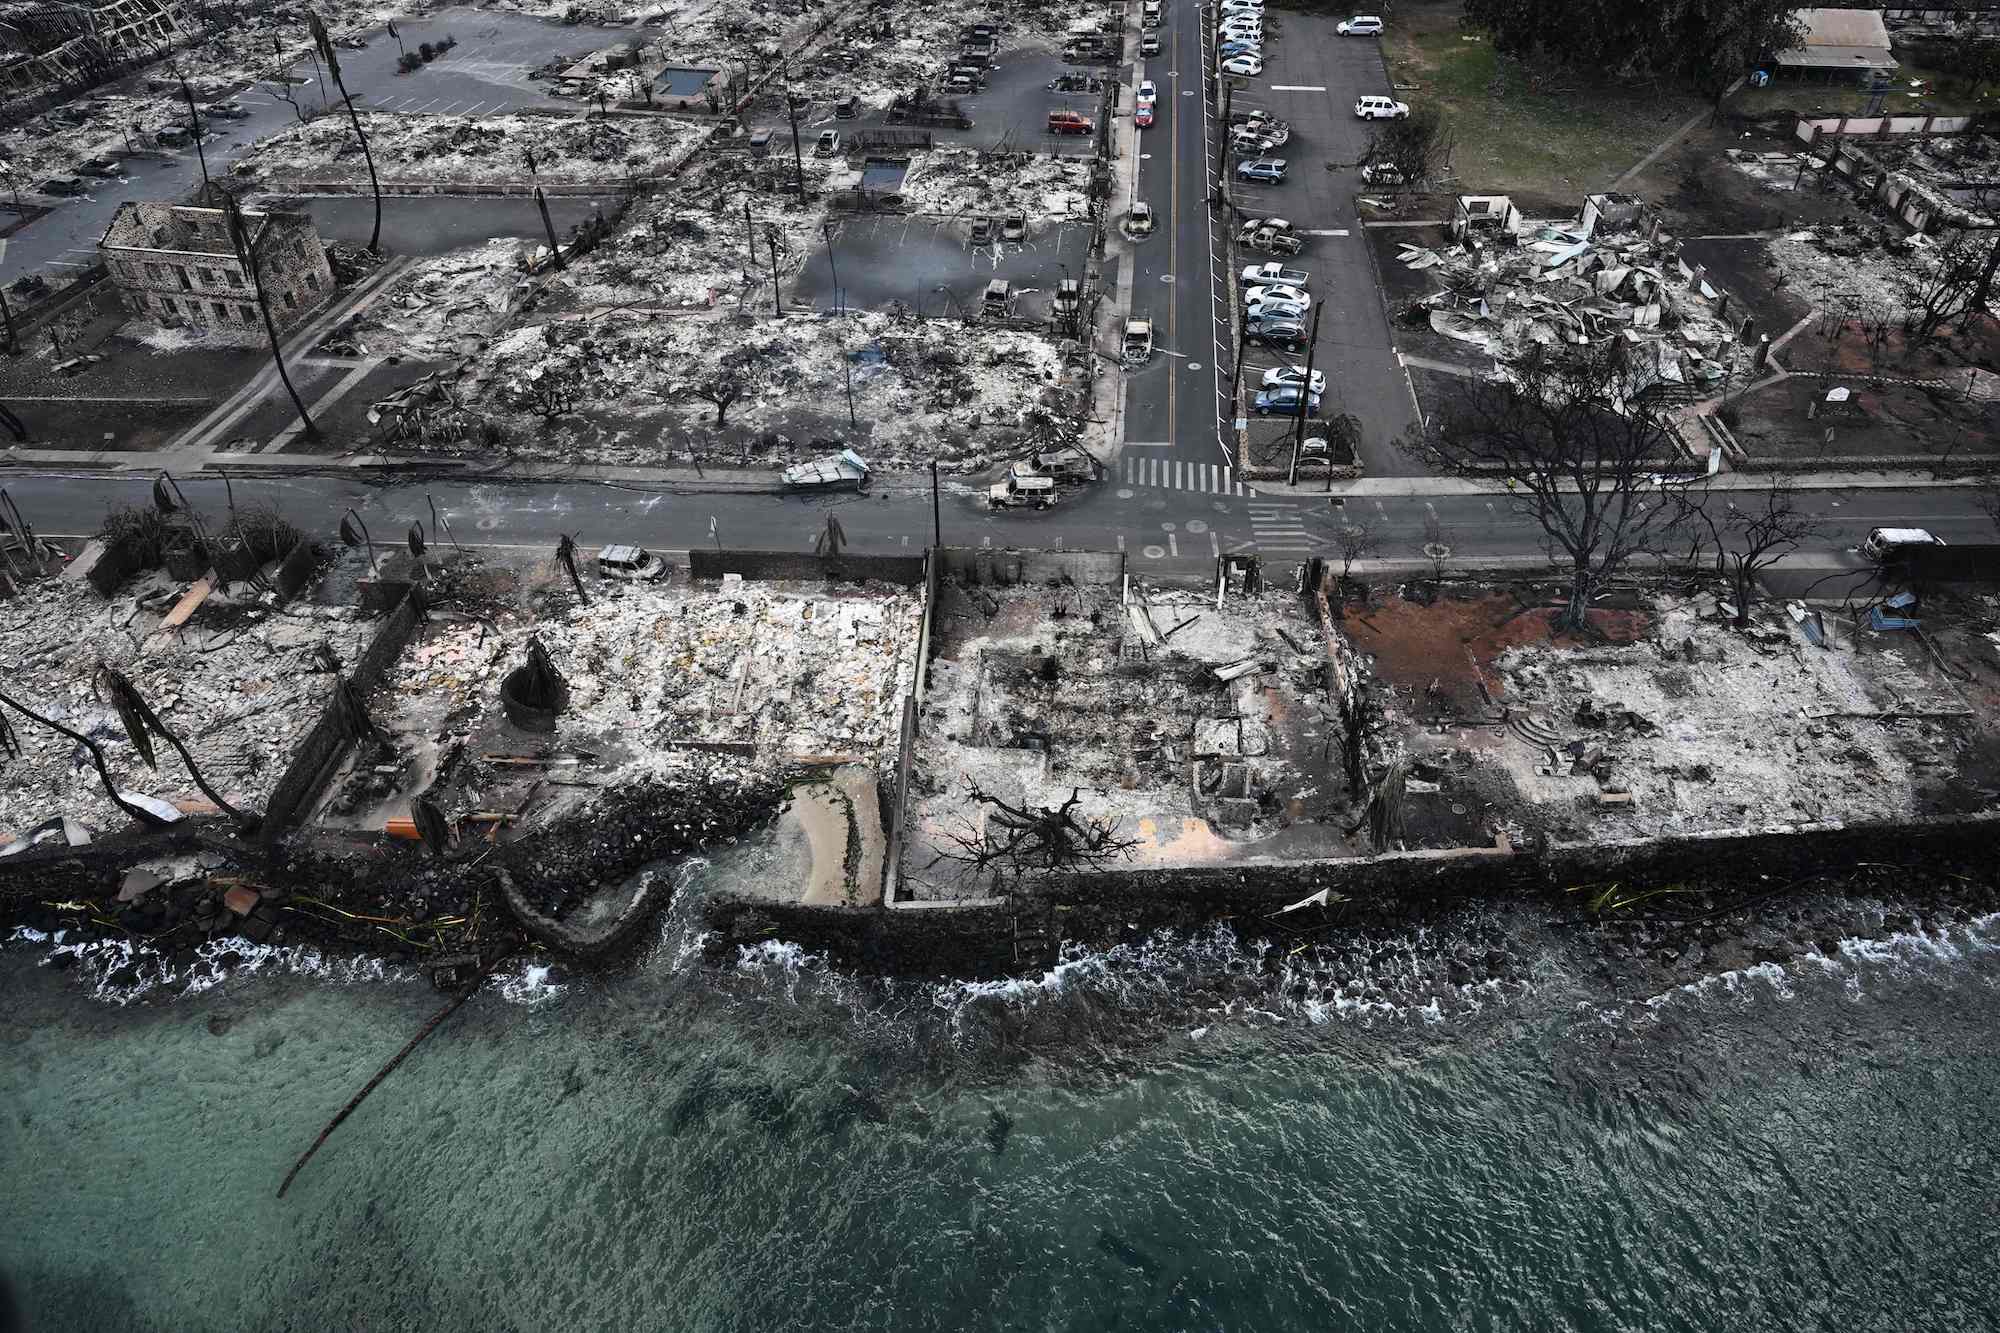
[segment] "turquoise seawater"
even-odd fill
[[[45,967],[47,944],[0,947],[0,1261],[28,1328],[96,1330],[928,1329],[1959,1330],[1999,1327],[2000,922],[1990,917],[1646,995],[1595,963],[1586,943],[1488,917],[1466,927],[1484,941],[1503,928],[1521,981],[1439,989],[1414,985],[1455,947],[1450,931],[1383,937],[1329,962],[1300,954],[1271,970],[1225,930],[1077,956],[1037,983],[892,985],[845,976],[778,946],[719,970],[697,967],[670,920],[654,953],[622,976],[550,986],[525,973],[467,1005],[337,1132],[281,1202],[276,1185],[322,1124],[440,1004],[426,985],[392,976],[357,982],[279,963],[178,999],[183,977],[128,1005],[92,998],[109,966]]]

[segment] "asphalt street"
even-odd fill
[[[399,21],[398,27],[408,47],[450,33],[460,44],[446,57],[410,75],[396,74],[397,45],[380,29],[369,29],[367,49],[341,51],[341,70],[348,90],[360,108],[484,117],[530,106],[578,105],[549,96],[525,76],[560,51],[584,51],[620,40],[630,33],[454,7],[426,19]],[[202,167],[191,148],[128,159],[126,176],[109,180],[86,178],[86,195],[52,202],[56,207],[0,243],[0,283],[46,267],[79,269],[96,263],[96,245],[121,203],[132,200],[176,200],[190,196],[199,187]],[[258,140],[296,123],[296,113],[265,85],[255,85],[235,97],[249,115],[241,120],[208,119],[202,148],[210,174],[220,176]],[[324,100],[328,91],[312,60],[291,67],[299,100],[308,107]],[[392,209],[418,217],[435,207],[434,199],[385,200],[385,220]],[[103,88],[107,94],[141,91],[146,73]]]
[[[932,538],[932,503],[926,488],[828,496],[708,494],[594,482],[457,481],[387,486],[348,472],[277,479],[239,478],[231,483],[238,505],[269,504],[302,528],[331,543],[342,511],[354,506],[384,549],[401,543],[411,521],[429,523],[432,500],[464,544],[550,549],[565,532],[587,547],[626,541],[670,552],[714,542],[726,549],[809,549],[829,514],[836,515],[856,552],[920,551]],[[1434,517],[1456,563],[1528,559],[1543,553],[1539,530],[1502,495],[1347,496],[1339,504],[1301,497],[1227,496],[1106,483],[1052,512],[991,512],[977,502],[973,487],[949,483],[938,507],[943,540],[950,545],[1125,550],[1136,572],[1197,577],[1210,569],[1217,552],[1255,551],[1279,565],[1336,552],[1332,534],[1340,525],[1365,520],[1383,533],[1382,560],[1419,561]],[[1969,490],[1856,489],[1800,491],[1801,506],[1823,520],[1823,533],[1794,563],[1831,568],[1860,565],[1851,551],[1872,526],[1925,526],[1950,542],[1994,539]],[[150,504],[150,478],[4,473],[0,481],[33,526],[51,536],[86,536],[98,529],[109,506]],[[226,510],[223,480],[204,473],[181,480],[188,496],[212,518]]]

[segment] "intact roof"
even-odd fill
[[[1880,10],[1814,8],[1793,11],[1806,29],[1801,45],[1776,55],[1777,64],[1795,67],[1894,68],[1897,63],[1890,52],[1890,40]]]

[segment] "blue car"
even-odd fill
[[[1259,392],[1254,401],[1254,410],[1260,417],[1275,413],[1290,416],[1304,415],[1313,416],[1318,414],[1320,403],[1320,394],[1302,395],[1298,386],[1286,386]]]
[[[1279,183],[1284,180],[1286,172],[1286,160],[1261,158],[1255,160],[1240,162],[1236,168],[1237,179],[1249,182]]]
[[[1220,55],[1225,57],[1243,54],[1256,55],[1261,54],[1261,45],[1253,40],[1237,39],[1222,43],[1218,49]]]

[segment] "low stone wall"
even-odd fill
[[[301,743],[267,803],[262,833],[266,841],[275,841],[291,827],[311,805],[344,756],[350,740],[335,722],[330,699],[312,730]],[[379,684],[386,670],[396,661],[423,620],[424,596],[420,586],[405,585],[407,590],[395,609],[386,616],[364,653],[347,677],[359,694],[366,694]]]
[[[1018,550],[1009,548],[940,548],[943,575],[970,583],[987,586],[1009,586],[1021,584],[1072,584],[1084,586],[1118,585],[1127,568],[1123,552]]]
[[[1497,899],[1542,901],[1554,915],[1578,917],[1587,911],[1577,887],[1616,881],[1633,888],[1684,883],[1703,889],[1778,891],[1868,862],[1987,876],[1993,847],[2000,839],[2000,811],[1981,815],[1862,825],[1733,830],[1682,838],[1522,849],[1505,846],[1396,853],[1366,858],[1170,869],[1117,869],[1052,876],[1025,885],[1011,903],[925,904],[927,911],[823,908],[771,911],[768,904],[715,900],[704,908],[718,948],[781,938],[858,965],[924,973],[997,960],[1000,970],[1045,968],[1065,941],[1096,942],[1139,928],[1191,927],[1228,917],[1247,935],[1260,934],[1280,909],[1325,890],[1328,905],[1305,907],[1273,924],[1299,929],[1399,925],[1460,904]],[[1015,949],[1016,921],[1035,923],[1022,933],[1035,947]]]
[[[710,551],[697,548],[689,550],[689,574],[694,580],[719,580],[724,574],[737,574],[748,580],[825,580],[850,582],[879,581],[914,586],[924,580],[924,557],[852,555],[828,557],[808,552],[763,551]]]

